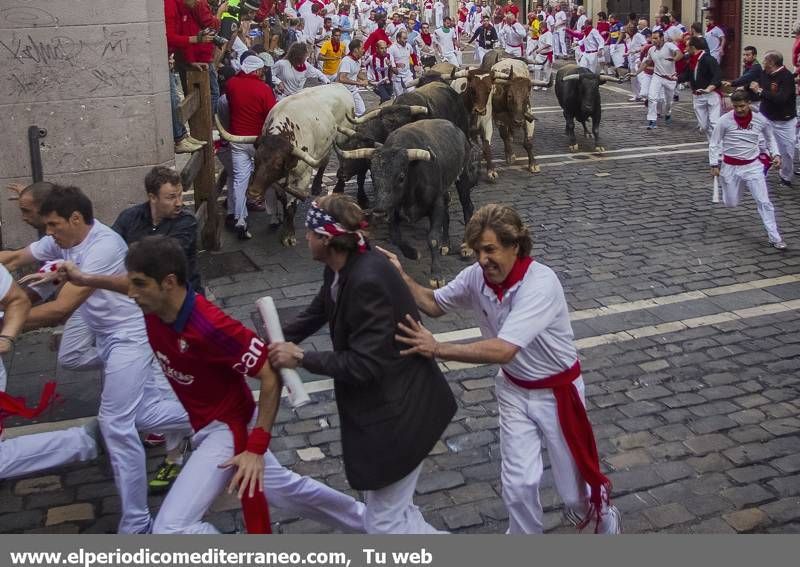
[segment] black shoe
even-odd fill
[[[240,240],[247,240],[252,239],[252,235],[249,231],[246,225],[239,225],[235,227],[239,241]]]
[[[680,98],[678,94],[674,94],[673,99],[674,102],[679,102]]]
[[[236,226],[236,220],[234,215],[232,214],[228,214],[225,219],[225,226],[226,228],[231,230],[235,230]]]
[[[785,178],[780,177],[780,184],[787,187],[791,187],[793,186],[791,181],[789,180],[783,179]]]

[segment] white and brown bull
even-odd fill
[[[352,95],[344,85],[335,83],[305,89],[278,102],[269,113],[260,136],[236,136],[229,133],[218,123],[221,136],[228,141],[240,143],[253,143],[255,147],[255,170],[248,192],[248,198],[260,198],[269,190],[276,190],[276,195],[283,207],[283,224],[279,237],[284,246],[296,245],[294,218],[298,202],[308,198],[308,188],[313,176],[312,194],[319,194],[322,187],[322,176],[327,165],[334,140],[339,135],[337,128],[348,124],[347,116],[353,117],[354,107]]]
[[[504,142],[506,159],[510,166],[516,159],[511,145],[514,129],[524,125],[523,147],[527,150],[529,160],[528,169],[531,173],[539,172],[540,168],[535,163],[532,141],[534,130],[533,116],[530,104],[530,91],[532,86],[542,86],[548,83],[531,80],[526,63],[520,60],[511,58],[501,58],[498,62],[493,64],[488,72],[483,67],[476,69],[454,73],[455,80],[452,86],[463,93],[464,104],[472,114],[471,133],[480,140],[487,169],[487,176],[490,181],[495,181],[498,175],[493,165],[491,147],[494,122],[497,122]],[[460,77],[464,77],[466,84],[462,86]]]

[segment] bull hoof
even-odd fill
[[[433,289],[438,289],[443,287],[447,284],[445,278],[441,277],[432,277],[429,281],[429,287]]]
[[[450,251],[450,247],[446,245],[445,246],[441,246],[440,250],[440,254],[443,256],[445,256],[449,255]]]
[[[487,172],[487,177],[489,182],[493,183],[497,181],[498,177],[499,176],[497,171],[493,169],[488,171]]]
[[[572,152],[577,152],[579,149],[579,144],[569,145],[569,150]]]
[[[596,146],[595,148],[595,152],[597,153],[601,153],[605,152],[605,148],[602,146]]]
[[[541,171],[541,167],[538,165],[535,164],[528,167],[528,171],[531,173],[540,173]]]
[[[296,236],[292,234],[286,234],[280,238],[280,241],[283,247],[292,247],[296,246],[297,242]]]
[[[506,161],[507,165],[514,165],[516,160],[516,155],[514,154],[509,155],[511,156],[506,156]]]
[[[474,257],[474,250],[467,245],[466,243],[462,243],[460,249],[460,254],[462,258],[470,258]]]

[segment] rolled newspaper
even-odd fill
[[[256,300],[256,305],[265,325],[270,342],[283,342],[284,338],[278,314],[273,300],[269,295]],[[293,369],[281,369],[280,373],[284,386],[287,388],[289,401],[293,408],[297,408],[312,402],[304,387],[301,379],[297,371]]]
[[[712,203],[720,203],[720,196],[719,177],[714,175],[713,180]]]

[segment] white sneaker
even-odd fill
[[[598,528],[598,534],[609,535],[623,534],[623,523],[621,514],[615,506],[608,506],[606,510],[602,515],[599,527]]]

